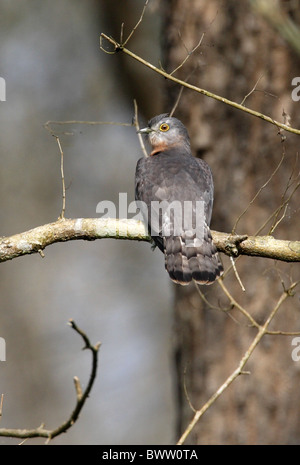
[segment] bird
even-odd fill
[[[212,240],[210,225],[213,205],[214,187],[211,169],[205,161],[192,155],[189,135],[187,129],[179,119],[164,113],[154,117],[148,122],[148,126],[137,132],[146,135],[151,147],[151,152],[149,156],[140,158],[137,162],[135,176],[135,199],[153,242],[165,255],[165,268],[173,282],[182,285],[187,285],[194,281],[199,284],[212,284],[223,272],[223,266],[216,247]]]

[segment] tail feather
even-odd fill
[[[174,282],[183,285],[187,285],[193,280],[200,284],[212,284],[223,272],[223,267],[215,245],[214,245],[209,227],[205,225],[204,236],[202,241],[195,237],[184,233],[180,236],[170,236],[164,238],[165,267],[171,278]]]

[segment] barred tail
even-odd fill
[[[204,237],[201,241],[193,235],[189,235],[186,231],[180,236],[170,236],[164,238],[165,267],[171,278],[174,282],[183,285],[187,285],[193,280],[200,284],[212,284],[223,272],[223,267],[215,245],[214,245],[209,227],[205,224]]]

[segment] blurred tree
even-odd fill
[[[119,73],[123,77],[121,81],[123,89],[130,100],[136,99],[139,106],[139,112],[146,115],[157,114],[162,111],[162,87],[160,77],[155,75],[146,67],[142,67],[136,62],[124,54],[118,54],[115,64]],[[123,32],[123,41],[127,38],[136,24],[143,4],[140,0],[129,0],[126,2],[120,2],[117,0],[112,0],[108,2],[104,0],[101,7],[101,15],[105,17],[105,21],[108,26],[108,34],[118,40]],[[160,16],[156,8],[157,2],[151,1],[147,7],[147,13],[152,12],[144,17],[142,25],[133,35],[130,41],[130,46],[134,51],[150,61],[158,62],[157,58],[160,52],[159,47],[160,21]]]
[[[178,0],[164,1],[163,49],[165,69],[170,72],[180,65],[204,34],[201,45],[176,72],[176,77],[240,103],[250,93],[244,104],[281,121],[290,117],[293,127],[300,127],[299,104],[291,99],[291,81],[299,72],[299,55],[265,16],[261,15],[256,2],[208,1],[189,0],[188,9],[185,3]],[[237,219],[264,184],[271,178],[237,225],[237,232],[249,234],[268,234],[272,221],[262,228],[265,222],[292,192],[291,180],[299,176],[299,137],[288,134],[286,140],[282,140],[277,128],[213,100],[184,89],[175,116],[181,119],[189,130],[195,155],[204,158],[212,167],[215,183],[215,203],[212,227],[218,230],[231,231]],[[208,411],[187,439],[192,444],[288,444],[300,442],[300,411],[298,398],[299,368],[291,358],[291,338],[284,336],[265,336],[245,367],[252,375],[239,377]],[[176,286],[175,291],[175,328],[174,345],[177,379],[178,422],[177,433],[182,434],[193,414],[191,407],[200,408],[235,368],[255,333],[238,313],[221,312],[204,303],[193,285],[186,288]],[[299,279],[299,265],[293,266],[259,258],[243,258],[237,261],[238,272],[247,291],[243,292],[232,271],[226,278],[225,283],[237,300],[262,324],[282,291],[282,281],[287,286],[291,279]],[[284,217],[273,233],[279,238],[296,239],[299,235],[299,199],[296,192],[288,204]],[[282,307],[273,325],[277,329],[292,331],[299,329],[299,292]],[[208,301],[215,306],[228,307],[228,301],[215,283],[212,287],[201,289]],[[269,18],[275,11],[288,19],[294,12],[295,2],[269,2]],[[166,110],[171,109],[179,93],[178,86],[166,80]],[[231,263],[224,257],[225,269]],[[271,176],[283,157],[282,162],[275,174]],[[283,208],[274,223],[285,213]]]

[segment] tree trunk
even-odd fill
[[[274,22],[263,17],[257,8],[262,2],[210,1],[189,0],[188,4],[178,0],[164,1],[164,24],[163,33],[164,67],[169,73],[178,66],[204,35],[199,46],[174,76],[240,103],[259,81],[256,88],[246,100],[244,105],[284,122],[283,112],[291,117],[290,125],[300,128],[300,102],[293,102],[291,80],[299,74],[299,56],[274,26]],[[292,193],[299,179],[299,137],[286,133],[286,141],[275,126],[209,98],[184,89],[174,116],[182,120],[189,130],[194,155],[205,159],[212,168],[215,186],[215,199],[212,228],[230,233],[240,214],[249,206],[236,227],[239,234],[256,234],[272,214]],[[252,374],[239,377],[209,409],[189,435],[186,443],[199,444],[291,444],[300,442],[300,410],[299,399],[300,363],[292,360],[292,336],[265,335],[245,367]],[[205,303],[193,285],[186,287],[175,286],[174,346],[178,409],[177,436],[183,432],[194,414],[192,408],[199,409],[235,369],[257,331],[236,309],[229,309],[229,301],[216,282],[210,287],[200,287],[210,305]],[[235,264],[246,292],[241,289],[233,270],[226,272],[225,284],[231,294],[260,324],[264,322],[276,303],[285,286],[299,278],[299,264],[290,265],[260,258],[241,257]],[[284,215],[272,234],[277,238],[295,240],[299,239],[299,194],[296,190],[287,207],[265,225],[259,234],[268,234],[272,225]],[[269,329],[288,331],[300,331],[299,314],[299,289],[294,296],[287,299]],[[267,3],[273,12],[280,7],[282,20],[297,19],[289,1],[281,3],[271,1]],[[180,90],[178,86],[166,81],[166,110],[171,110]],[[223,256],[224,268],[229,269],[231,264],[228,258]],[[255,201],[249,205],[256,193],[264,186]]]

